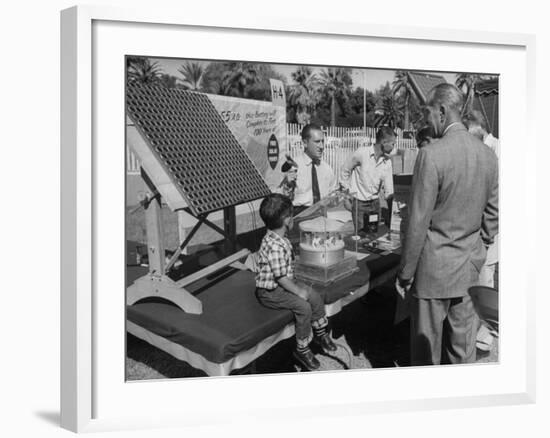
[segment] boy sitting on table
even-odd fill
[[[292,226],[293,218],[293,208],[291,200],[283,195],[274,193],[267,196],[260,205],[260,215],[268,230],[262,241],[258,256],[258,271],[256,275],[256,295],[261,304],[269,308],[278,309],[288,309],[293,312],[295,319],[295,327],[297,347],[293,354],[296,360],[309,370],[315,370],[319,368],[320,364],[308,346],[312,340],[327,353],[337,350],[335,345],[327,332],[328,321],[325,312],[323,300],[317,292],[310,287],[298,284],[293,278],[294,266],[294,255],[291,242],[284,236]]]

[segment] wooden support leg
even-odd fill
[[[178,224],[178,230],[179,242],[183,242],[186,239],[187,235],[187,230],[184,224],[185,220],[186,212],[182,210],[178,210],[177,212]],[[187,254],[187,249],[185,246],[181,251],[182,254]]]
[[[165,272],[164,265],[165,251],[163,243],[163,227],[161,215],[161,206],[159,198],[157,197],[151,200],[146,209],[147,239],[148,244],[149,272],[153,275],[163,275]]]
[[[236,216],[235,207],[231,206],[223,209],[224,215],[224,230],[226,234],[230,237],[225,243],[225,248],[226,254],[233,253],[236,249]]]
[[[183,248],[185,248],[196,232],[200,227],[205,220],[205,216],[199,216],[199,220],[194,226],[190,233],[186,236],[185,240],[181,243],[172,256],[164,268],[167,273],[179,257]]]

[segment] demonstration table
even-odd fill
[[[229,268],[187,286],[189,292],[200,295],[203,306],[203,314],[188,314],[171,303],[153,299],[145,300],[127,307],[127,331],[171,355],[212,376],[227,375],[246,366],[266,352],[277,343],[294,335],[294,323],[291,311],[268,309],[260,304],[255,295],[255,276],[252,272],[235,268]],[[326,287],[316,287],[325,300],[327,316],[331,316],[337,313],[346,305],[358,299],[396,274],[400,257],[397,253],[370,253],[358,262],[359,271]],[[127,286],[143,274],[147,268],[136,266],[127,268]]]

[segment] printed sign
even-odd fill
[[[268,161],[272,169],[275,169],[279,159],[279,149],[278,142],[276,137],[273,133],[269,139],[267,150]]]
[[[284,84],[279,80],[274,79],[270,79],[271,91],[272,97],[272,101],[273,105],[285,108],[286,111],[286,98]]]
[[[286,107],[277,106],[270,102],[214,95],[207,95],[237,140],[250,157],[271,190],[277,188],[283,178],[280,168],[285,159],[287,151],[286,122]]]

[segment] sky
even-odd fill
[[[373,92],[388,81],[391,83],[394,78],[395,70],[387,69],[388,70],[378,69],[361,69],[353,68],[352,71],[353,88],[366,86],[366,89]],[[163,58],[154,58],[154,60],[159,62],[162,67],[164,72],[177,77],[182,77],[178,72],[178,68],[188,60]],[[274,69],[287,78],[287,83],[292,85],[291,73],[296,70],[297,66],[295,65],[273,64]],[[454,83],[456,75],[455,73],[425,72],[442,75],[447,82]],[[323,68],[314,68],[313,72],[318,72]],[[205,66],[208,64],[208,61],[199,61]],[[195,62],[195,60],[189,60]]]

